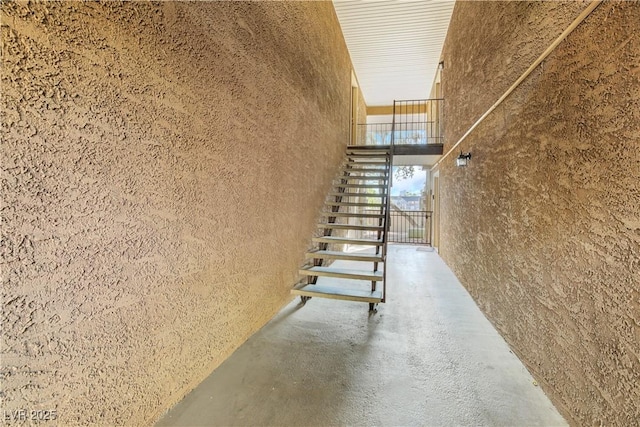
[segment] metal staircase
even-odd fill
[[[356,301],[369,303],[369,311],[375,311],[377,304],[385,302],[386,291],[385,268],[387,237],[386,231],[389,217],[392,153],[390,146],[348,146],[345,161],[330,193],[321,216],[323,220],[318,226],[320,236],[313,237],[315,248],[306,253],[307,263],[298,271],[304,279],[292,289],[292,293],[300,296],[304,304],[312,297],[318,297]]]

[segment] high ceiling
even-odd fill
[[[368,106],[392,105],[394,100],[428,98],[436,72],[455,1],[450,0],[332,0],[342,29],[358,81]]]

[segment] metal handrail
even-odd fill
[[[389,148],[388,161],[389,172],[387,179],[386,209],[385,214],[385,225],[383,241],[383,258],[384,262],[383,281],[383,288],[382,303],[386,302],[387,275],[388,265],[387,261],[388,243],[388,235],[390,227],[391,190],[393,182],[393,159],[395,127],[395,105],[396,101],[394,99],[394,113],[392,123],[391,139]]]

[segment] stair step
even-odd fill
[[[383,258],[381,254],[363,254],[342,252],[338,251],[334,251],[318,250],[319,251],[309,252],[305,255],[307,259],[319,259],[342,260],[355,261],[378,262],[383,262]]]
[[[377,303],[382,302],[382,290],[376,290],[376,291],[353,289],[347,289],[321,284],[299,284],[290,292],[295,295],[345,300],[361,302]]]
[[[356,173],[362,173],[375,174],[375,176],[384,176],[388,175],[388,169],[386,168],[346,168],[346,167],[342,169],[343,172]]]
[[[348,153],[344,156],[348,159],[360,159],[364,160],[369,159],[377,159],[386,160],[390,157],[389,153],[381,152],[364,153],[364,152],[360,153],[350,152],[346,152]]]
[[[307,266],[299,270],[299,274],[309,276],[314,276],[329,277],[373,281],[383,281],[383,274],[381,271],[363,270],[346,269],[318,266]]]
[[[357,225],[346,224],[326,223],[318,224],[318,228],[331,229],[351,230],[358,231],[383,231],[385,227],[381,226]]]
[[[343,188],[353,188],[372,189],[386,189],[388,185],[384,184],[347,184],[341,183],[336,185],[336,187]]]
[[[389,164],[385,161],[376,162],[370,161],[350,161],[346,164],[351,165],[374,166],[386,166]]]
[[[384,218],[385,216],[384,214],[376,213],[360,213],[338,212],[325,212],[327,211],[321,213],[322,216],[327,217],[342,217],[365,218]]]
[[[389,150],[359,150],[351,148],[351,149],[348,148],[346,152],[348,157],[349,156],[353,155],[358,156],[387,156],[392,152]]]
[[[376,179],[385,181],[389,179],[389,175],[386,173],[376,173],[372,174],[371,172],[362,172],[355,170],[345,170],[341,171],[344,174],[337,177],[339,179],[350,179],[348,178],[365,180],[368,179]]]
[[[389,151],[390,149],[390,145],[361,145],[349,144],[351,145],[347,145],[346,149],[349,150],[354,150],[352,149],[361,150],[385,150]]]
[[[351,152],[353,153],[347,153],[346,157],[350,159],[381,159],[385,160],[389,157],[389,153],[355,153]]]
[[[371,197],[382,198],[386,198],[386,194],[378,194],[360,193],[338,192],[332,192],[328,194],[330,195],[328,196],[336,197],[340,196],[341,197]]]
[[[370,162],[379,163],[383,164],[389,161],[389,155],[377,155],[373,154],[361,155],[353,154],[349,154],[345,156],[349,163],[359,163]]]
[[[376,172],[386,171],[388,163],[384,162],[367,162],[361,161],[363,162],[347,162],[342,165],[342,169],[350,169],[348,170],[356,169],[355,166],[359,166],[358,170],[370,170]]]
[[[361,207],[380,208],[384,208],[385,206],[386,205],[377,203],[373,204],[369,203],[349,202],[342,202],[330,201],[325,203],[325,205],[330,206],[335,206],[356,207]]]
[[[385,177],[380,176],[370,177],[366,176],[362,176],[344,175],[346,176],[341,176],[340,179],[344,181],[376,181],[383,182],[387,180],[387,178]]]
[[[378,148],[365,149],[358,147],[353,147],[349,148],[349,146],[346,150],[346,153],[349,154],[355,153],[356,154],[389,154],[391,150],[390,149]]]
[[[361,156],[356,154],[346,154],[345,157],[348,162],[355,163],[365,163],[369,162],[374,163],[387,163],[389,160],[389,156],[385,154],[386,155],[366,154]]]
[[[330,236],[324,236],[322,237],[318,237],[312,238],[313,242],[319,243],[338,244],[349,244],[353,245],[374,246],[382,246],[384,242],[380,239],[363,239],[349,238]]]

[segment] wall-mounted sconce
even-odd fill
[[[468,164],[471,158],[471,154],[470,152],[466,153],[461,152],[459,156],[457,157],[456,161],[456,165],[459,167],[466,167]]]

